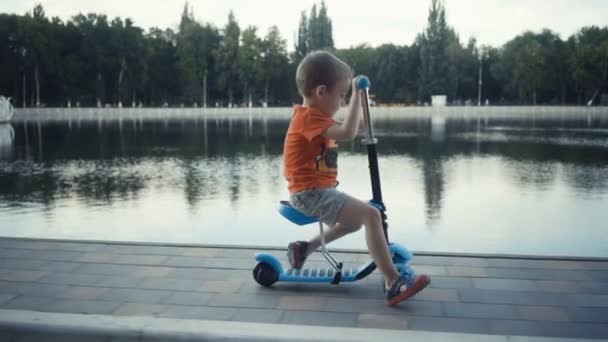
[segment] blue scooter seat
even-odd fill
[[[312,216],[308,216],[304,214],[292,206],[290,202],[285,200],[280,202],[278,210],[280,214],[293,223],[297,225],[305,225],[313,223],[318,222],[318,218]],[[377,203],[372,200],[371,199],[368,203],[376,208],[381,211],[384,210],[383,206]]]
[[[293,223],[297,225],[305,225],[317,222],[319,221],[316,217],[308,216],[304,214],[292,206],[289,201],[280,201],[279,207],[278,209],[280,214]]]

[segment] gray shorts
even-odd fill
[[[327,188],[306,190],[290,194],[290,201],[293,206],[294,207],[306,215],[316,217],[322,222],[328,225],[333,225],[336,223],[338,215],[347,200],[352,197],[332,187],[333,188]]]

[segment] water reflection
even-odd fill
[[[75,195],[92,205],[137,197],[140,192],[151,186],[171,186],[183,189],[187,203],[194,208],[201,199],[221,192],[217,185],[225,182],[230,201],[235,202],[243,195],[255,197],[261,186],[281,186],[280,159],[286,120],[262,120],[204,119],[199,120],[125,121],[96,122],[60,123],[22,122],[15,140],[15,131],[11,125],[0,126],[1,158],[9,163],[2,164],[0,198],[11,198],[13,202],[36,199],[48,204],[56,197]],[[400,122],[379,121],[377,130],[380,138],[379,152],[381,156],[407,156],[416,160],[422,176],[428,225],[440,219],[443,193],[446,186],[445,163],[451,159],[495,156],[508,160],[504,165],[511,170],[513,180],[522,188],[534,187],[539,190],[550,188],[562,171],[564,178],[573,188],[588,192],[606,192],[607,183],[602,176],[608,162],[608,146],[605,146],[608,129],[589,131],[554,129],[549,125],[543,130],[512,126],[508,128],[497,126],[487,128],[487,120],[465,121],[419,119]],[[260,181],[261,174],[252,170],[274,164],[273,174],[279,175],[279,179]],[[352,144],[351,151],[360,154],[364,151],[358,144]]]
[[[227,222],[212,220],[213,215],[265,226],[274,220],[273,202],[286,196],[281,157],[283,138],[288,123],[285,119],[201,117],[196,119],[158,120],[129,119],[80,121],[32,122],[25,121],[0,127],[0,220],[29,225],[14,216],[14,211],[23,210],[23,215],[35,215],[37,209],[57,216],[63,207],[78,208],[83,212],[92,208],[113,212],[119,208],[151,202],[169,215],[176,215],[182,202],[193,217],[204,215],[205,225],[223,227]],[[378,135],[381,173],[391,219],[398,225],[416,226],[419,222],[431,234],[453,234],[459,226],[471,226],[468,237],[475,239],[472,230],[490,225],[502,227],[498,222],[468,221],[474,210],[518,206],[530,196],[550,196],[549,200],[562,201],[562,209],[576,207],[582,218],[602,214],[578,206],[583,201],[592,201],[590,208],[608,204],[608,120],[594,117],[591,129],[587,117],[576,120],[527,120],[520,118],[490,118],[481,116],[460,118],[418,116],[405,119],[378,119],[375,124]],[[369,195],[369,176],[359,168],[366,163],[363,146],[355,142],[341,145],[341,180],[347,191],[363,196]],[[532,224],[551,229],[533,218],[533,208],[517,209],[528,213]],[[492,195],[493,191],[506,191],[506,196]]]
[[[275,176],[279,176],[281,146],[284,122],[259,121],[214,120],[137,122],[133,126],[122,121],[110,122],[81,122],[64,125],[60,123],[20,123],[23,134],[17,136],[15,155],[5,158],[8,162],[0,166],[0,199],[16,205],[20,202],[31,201],[49,204],[55,199],[76,196],[87,205],[111,205],[116,201],[126,201],[137,198],[141,192],[152,187],[170,187],[176,189],[183,189],[187,203],[194,210],[201,199],[210,198],[225,191],[219,185],[224,185],[230,195],[230,201],[234,202],[243,196],[242,191],[244,186],[248,197],[255,197],[260,184],[273,188],[280,186]],[[269,136],[268,132],[273,132],[274,136]],[[267,170],[270,165],[275,170]]]
[[[10,160],[13,155],[13,149],[15,132],[11,124],[7,123],[3,123],[5,124],[0,124],[0,160]]]

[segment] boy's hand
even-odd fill
[[[356,85],[359,76],[357,76],[353,78],[351,82],[351,100],[352,102],[353,98],[357,97],[360,95],[359,90]]]
[[[340,141],[345,141],[352,140],[356,135],[359,127],[361,110],[361,98],[359,90],[356,85],[358,77],[354,77],[351,82],[351,93],[348,113],[342,123],[337,123],[326,130],[323,134],[323,136]]]

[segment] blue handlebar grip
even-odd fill
[[[370,82],[368,77],[363,75],[358,75],[360,76],[357,76],[356,84],[356,88],[361,90],[366,89],[368,89],[370,86]]]

